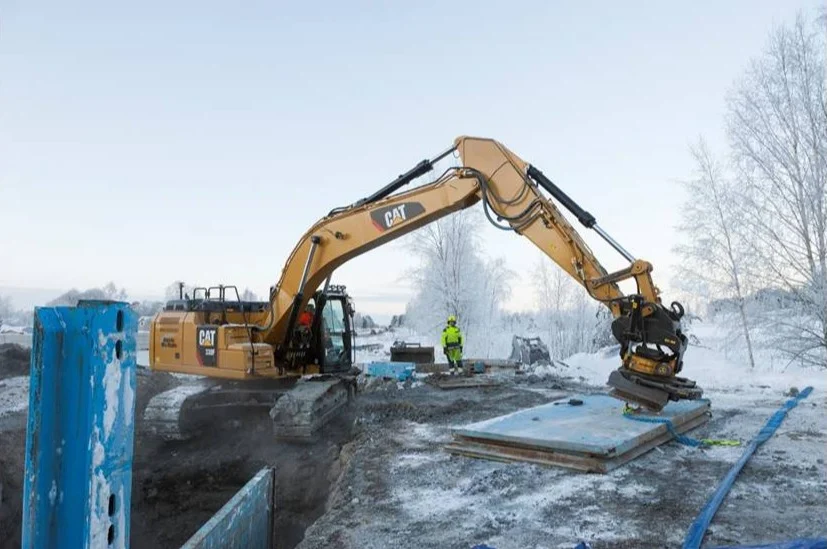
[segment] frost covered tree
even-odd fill
[[[739,213],[740,203],[737,190],[732,181],[726,177],[724,167],[712,157],[705,143],[701,141],[691,149],[696,166],[696,172],[693,178],[685,183],[687,199],[681,210],[682,219],[677,229],[687,237],[688,241],[675,247],[675,251],[682,260],[677,274],[684,286],[693,287],[711,296],[733,300],[738,309],[739,328],[746,344],[750,366],[754,368],[755,362],[745,299],[749,291],[747,271],[751,262],[743,218]]]
[[[102,288],[91,288],[81,291],[74,288],[46,303],[47,306],[77,306],[78,302],[82,300],[106,300],[127,301],[128,295],[124,288],[119,288],[112,282],[110,282]]]
[[[406,322],[418,332],[437,340],[449,315],[455,315],[468,341],[464,353],[488,358],[493,353],[506,351],[497,347],[499,340],[497,336],[501,305],[508,298],[511,288],[509,282],[512,275],[502,260],[489,260],[483,256],[479,239],[479,231],[483,222],[478,210],[463,210],[429,224],[406,237],[407,248],[419,259],[419,265],[411,272],[414,294],[406,309]]]
[[[533,285],[539,308],[538,321],[544,340],[548,346],[552,358],[560,360],[580,352],[590,352],[608,342],[605,335],[611,336],[609,326],[599,314],[599,309],[606,309],[603,305],[593,302],[583,287],[562,269],[545,256],[536,263],[533,274]],[[606,334],[601,334],[604,329]]]
[[[772,32],[766,50],[754,61],[728,98],[727,130],[735,163],[743,208],[742,213],[750,237],[749,242],[765,285],[784,288],[796,296],[801,311],[795,315],[778,315],[774,320],[782,336],[783,348],[803,362],[824,365],[827,358],[827,106],[825,102],[825,38],[827,32],[827,18],[821,16],[814,22],[800,14],[793,25],[780,27]]]
[[[546,334],[547,342],[552,359],[562,359],[572,355],[566,341],[569,328],[565,313],[569,306],[569,300],[573,293],[572,282],[567,274],[561,269],[551,264],[547,258],[540,258],[534,269],[534,288],[539,308],[539,318],[542,329]]]
[[[4,321],[9,322],[11,318],[15,315],[15,311],[10,297],[2,295],[0,295],[0,325]]]
[[[183,281],[177,281],[177,280],[167,286],[164,291],[164,296],[166,301],[179,299],[180,293],[180,288],[183,283],[183,290],[184,294],[188,294],[191,299],[193,296],[193,287],[185,284]]]
[[[246,289],[241,293],[240,299],[243,301],[250,301],[254,302],[256,301],[260,301],[259,297],[253,291],[248,288],[244,288]]]
[[[124,301],[128,299],[128,294],[125,288],[119,288],[114,284],[115,283],[111,281],[101,289],[106,298],[112,300]]]

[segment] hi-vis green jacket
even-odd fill
[[[461,330],[455,326],[448,325],[443,330],[441,338],[441,344],[443,348],[454,348],[463,346],[463,336]]]

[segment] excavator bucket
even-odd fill
[[[611,372],[607,383],[611,388],[609,395],[624,401],[642,406],[656,413],[660,411],[671,401],[700,399],[703,393],[701,388],[697,387],[694,381],[678,377],[668,377],[660,378],[640,374],[621,368]]]
[[[527,338],[515,335],[512,339],[512,351],[510,360],[523,364],[528,365],[534,364],[540,362],[550,363],[550,353],[548,348],[539,337]]]
[[[434,347],[430,346],[423,347],[419,343],[415,343],[402,341],[394,341],[390,349],[392,362],[412,362],[416,364],[433,364],[435,361],[435,356]]]

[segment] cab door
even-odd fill
[[[322,373],[331,373],[347,371],[352,367],[351,354],[351,334],[349,318],[346,313],[346,308],[342,297],[334,297],[324,300],[319,329],[319,354]]]

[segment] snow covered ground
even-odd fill
[[[679,375],[695,380],[709,394],[736,392],[748,396],[775,395],[792,387],[802,389],[809,384],[817,391],[827,391],[827,371],[787,362],[768,350],[757,350],[756,355],[756,367],[752,370],[738,352],[731,352],[729,357],[719,350],[724,344],[721,327],[715,324],[700,323],[693,331],[700,343],[690,345],[685,354],[683,370]],[[617,368],[619,360],[617,345],[595,353],[579,353],[550,365],[533,365],[526,370],[538,376],[569,376],[597,386],[604,384],[611,371]]]
[[[463,548],[482,542],[497,548],[571,548],[577,540],[589,540],[594,548],[646,549],[679,546],[685,530],[721,478],[742,453],[742,447],[718,447],[701,450],[670,442],[605,475],[588,475],[557,468],[515,463],[500,463],[453,456],[442,450],[453,428],[545,403],[563,393],[604,392],[607,375],[619,365],[616,346],[594,353],[574,355],[560,362],[524,368],[524,376],[505,371],[498,373],[501,387],[442,392],[426,384],[375,383],[366,385],[357,400],[356,437],[341,449],[341,473],[334,483],[326,511],[307,532],[301,549],[408,546]],[[827,468],[824,464],[827,432],[827,372],[789,364],[767,351],[759,351],[756,369],[750,370],[737,350],[727,345],[721,326],[696,324],[692,332],[698,339],[688,350],[682,375],[697,381],[713,405],[711,421],[690,434],[694,436],[749,441],[785,399],[790,387],[814,386],[814,393],[790,414],[777,433],[750,462],[713,523],[710,545],[768,542],[825,533],[823,505],[827,497]],[[395,340],[433,344],[432,340],[402,328],[392,332],[357,335],[357,363],[389,359],[389,348]],[[5,416],[25,416],[27,376],[13,376],[0,381],[0,427]]]
[[[605,475],[583,474],[558,468],[516,463],[500,463],[448,455],[442,448],[451,438],[452,428],[545,402],[562,389],[573,392],[604,391],[609,373],[618,367],[617,347],[596,353],[575,355],[552,365],[533,365],[496,390],[441,393],[437,401],[429,387],[410,388],[377,395],[366,394],[368,414],[362,413],[366,431],[354,444],[353,454],[330,500],[328,512],[309,529],[301,549],[400,546],[414,539],[422,547],[467,547],[481,542],[497,548],[570,548],[579,540],[589,541],[595,549],[608,547],[645,549],[679,546],[690,523],[728,469],[740,456],[744,447],[715,447],[701,450],[670,442]],[[699,340],[687,352],[683,375],[697,381],[711,401],[712,419],[689,434],[701,438],[727,438],[747,443],[786,399],[790,387],[814,386],[814,393],[790,414],[776,435],[764,445],[746,468],[715,519],[708,541],[712,546],[779,541],[810,535],[823,535],[826,529],[822,504],[827,498],[827,468],[824,463],[827,434],[827,378],[826,372],[788,364],[763,352],[754,371],[732,354],[715,351],[722,330],[717,325],[697,325],[692,332]],[[389,338],[375,335],[375,342]]]
[[[0,419],[14,413],[26,410],[28,402],[29,376],[15,376],[0,380]]]

